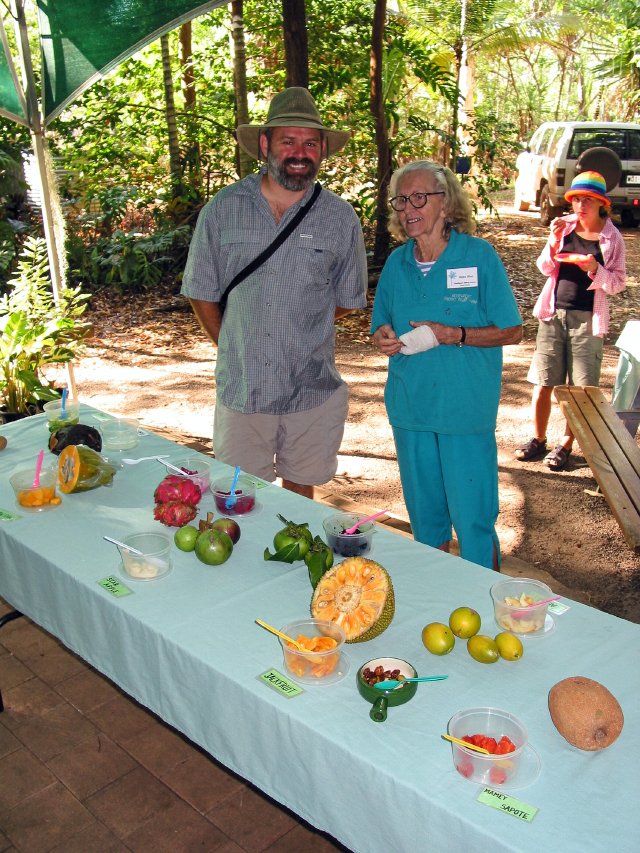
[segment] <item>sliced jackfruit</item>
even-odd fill
[[[393,586],[389,575],[381,565],[364,557],[348,558],[325,573],[318,583],[311,599],[311,612],[313,617],[334,622],[344,629],[347,643],[364,642],[372,639],[382,633],[390,624],[394,615],[395,605]]]

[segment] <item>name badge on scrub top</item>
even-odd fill
[[[447,289],[475,287],[479,286],[478,285],[477,267],[469,267],[465,268],[447,269]]]

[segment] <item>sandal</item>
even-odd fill
[[[571,453],[571,449],[567,449],[560,445],[554,448],[544,459],[544,464],[552,470],[555,471],[562,471],[566,466]]]
[[[517,449],[515,455],[519,461],[530,461],[538,458],[544,455],[547,451],[546,439],[540,440],[534,437],[526,444]]]

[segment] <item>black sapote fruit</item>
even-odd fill
[[[51,452],[57,455],[68,445],[84,445],[94,450],[99,453],[102,448],[102,443],[101,436],[98,430],[91,426],[78,423],[76,424],[63,427],[51,434],[49,441],[49,448]]]

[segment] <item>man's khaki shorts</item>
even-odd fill
[[[283,415],[238,413],[217,402],[214,417],[214,452],[217,459],[234,467],[238,465],[246,472],[272,482],[279,477],[301,485],[321,485],[332,479],[337,471],[337,456],[343,436],[345,423],[348,413],[348,387],[342,384],[323,405],[302,412]]]

